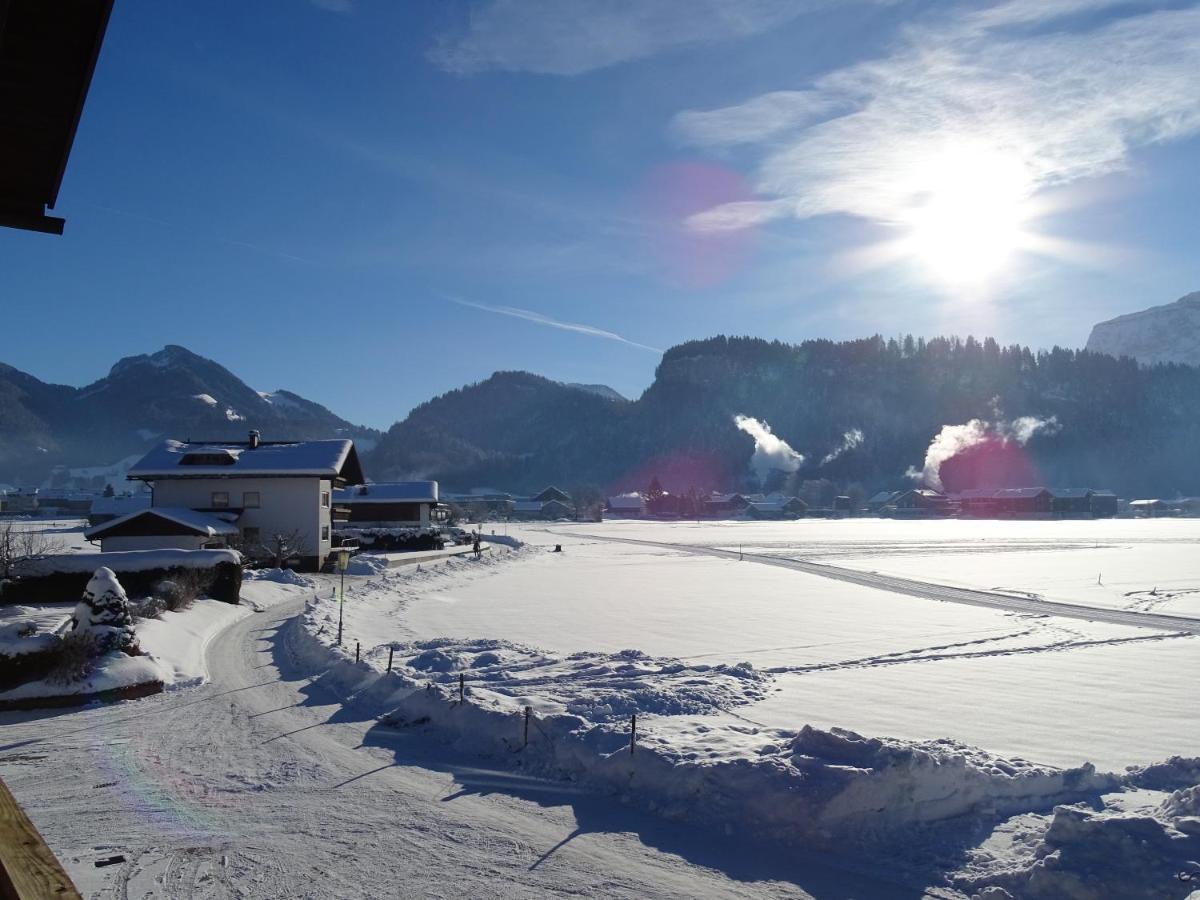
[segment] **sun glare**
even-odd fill
[[[1031,214],[1031,181],[1020,159],[985,148],[965,144],[951,148],[926,163],[913,179],[920,188],[917,202],[901,217],[909,232],[903,242],[906,254],[922,262],[935,277],[956,284],[980,284],[999,274],[1026,239],[1024,228]]]

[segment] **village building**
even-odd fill
[[[997,515],[1002,518],[1052,518],[1054,495],[1045,487],[1022,487],[996,490],[995,496]]]
[[[158,517],[145,517],[145,512],[97,526],[91,537],[116,536],[112,528],[121,526],[127,549],[164,547],[162,539],[176,537],[181,541],[167,546],[182,546],[186,535],[163,535],[163,510],[178,524],[180,510],[190,510],[236,526],[237,535],[221,534],[221,538],[240,547],[250,556],[271,557],[283,543],[288,546],[287,558],[297,558],[302,567],[316,570],[323,565],[332,548],[332,498],[334,489],[366,481],[352,441],[346,439],[290,442],[265,442],[253,431],[246,442],[184,442],[169,440],[152,450],[129,470],[128,479],[148,483],[152,488],[151,511],[159,511]],[[221,531],[211,520],[200,524]],[[139,527],[147,532],[139,536],[130,532]]]
[[[953,509],[948,498],[940,492],[929,488],[915,488],[898,494],[879,510],[882,515],[900,518],[926,518],[948,516]]]
[[[628,493],[609,497],[606,502],[605,511],[612,516],[630,518],[643,518],[647,512],[646,500],[639,493]]]
[[[449,509],[439,501],[438,481],[410,481],[405,482],[371,483],[350,486],[334,490],[334,520],[353,528],[380,527],[402,527],[425,528],[440,526],[448,518]]]
[[[714,492],[702,501],[702,512],[704,516],[712,518],[729,518],[739,515],[745,511],[750,502],[744,495],[737,493],[722,493]]]
[[[572,499],[571,495],[553,486],[548,486],[540,492],[529,499],[543,503],[553,501],[557,501],[563,504],[567,504],[571,503]]]
[[[239,537],[240,531],[235,522],[236,514],[213,514],[180,507],[156,507],[141,509],[88,528],[84,532],[84,538],[100,543],[101,552],[162,549],[176,549],[191,550],[224,548]]]
[[[885,491],[887,490],[876,493],[867,500],[867,508],[870,512],[878,514],[883,508],[895,498],[899,496],[902,492],[898,491]]]
[[[792,498],[770,499],[749,502],[743,513],[749,518],[756,519],[795,519],[803,517],[807,511],[807,504],[799,498],[791,497]]]
[[[37,488],[30,488],[24,489],[17,488],[5,491],[0,501],[3,513],[7,515],[32,515],[37,513],[39,509],[39,492]]]

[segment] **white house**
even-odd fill
[[[286,537],[291,548],[288,555],[299,557],[304,568],[320,569],[331,551],[333,489],[365,481],[353,442],[345,439],[293,442],[262,442],[257,432],[251,432],[247,442],[184,442],[169,440],[152,450],[129,470],[128,479],[149,483],[152,488],[151,510],[156,516],[142,513],[109,522],[85,533],[90,537],[122,538],[123,549],[162,548],[164,538],[178,538],[177,548],[201,535],[163,535],[166,521],[181,522],[180,509],[208,515],[212,521],[190,522],[215,531],[207,539],[239,544],[249,555],[269,555],[278,535]],[[237,528],[234,536],[214,522]]]
[[[645,516],[647,511],[645,498],[640,493],[628,493],[607,497],[606,511],[613,516],[623,517],[640,518]]]
[[[434,481],[400,482],[360,484],[334,490],[334,510],[345,511],[345,522],[350,527],[425,527],[445,521],[449,511],[439,503],[438,482]]]

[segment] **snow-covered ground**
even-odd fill
[[[770,682],[746,690],[733,713],[767,728],[836,727],[913,739],[953,738],[998,752],[1065,766],[1091,762],[1106,770],[1153,762],[1173,754],[1200,755],[1200,720],[1187,714],[1200,668],[1199,639],[1164,630],[993,610],[893,593],[765,565],[695,555],[672,548],[594,541],[587,534],[800,556],[949,583],[1048,594],[1056,559],[1066,572],[1058,584],[1078,583],[1097,560],[1075,561],[1099,542],[1109,547],[1104,563],[1125,592],[1167,585],[1177,594],[1200,586],[1199,524],[1193,521],[1018,522],[805,521],[791,523],[674,524],[613,522],[523,530],[532,548],[518,564],[500,565],[493,577],[448,578],[430,571],[416,582],[401,574],[367,585],[346,604],[347,630],[370,647],[388,640],[492,638],[532,647],[560,661],[571,654],[635,650],[695,666],[748,663]],[[1055,596],[1081,604],[1089,599],[1085,582],[1073,593],[1061,587]],[[1004,566],[1002,559],[1034,555],[1042,567]],[[698,724],[674,716],[651,727],[694,729]],[[971,577],[975,564],[994,566],[1006,578]],[[1139,560],[1155,577],[1138,580]],[[1124,605],[1146,609],[1138,594]],[[546,552],[552,543],[563,543],[562,554]],[[1097,605],[1116,605],[1107,593]]]

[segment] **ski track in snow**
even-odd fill
[[[870,572],[853,570],[805,560],[764,554],[747,553],[715,547],[609,536],[578,532],[561,532],[545,529],[551,533],[611,542],[633,544],[786,568],[862,586],[904,595],[1042,616],[1055,616],[1133,626],[1161,631],[1200,634],[1200,618],[1159,614],[1140,610],[1093,606],[1046,600],[1024,594],[1003,593],[944,585]]]
[[[291,660],[277,633],[302,607],[297,600],[233,622],[207,649],[211,684],[131,702],[64,712],[0,713],[0,772],[86,896],[93,898],[364,897],[396,896],[797,897],[842,893],[876,897],[913,897],[913,890],[831,869],[827,863],[741,844],[738,840],[660,821],[574,787],[491,767],[479,758],[459,758],[423,733],[399,734],[341,702]],[[121,854],[125,862],[95,869],[93,860]]]

